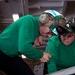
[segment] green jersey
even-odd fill
[[[6,28],[4,30],[0,35],[0,51],[1,49],[3,53],[4,51],[4,53],[9,56],[13,56],[18,55],[18,51],[19,52],[30,58],[35,59],[41,58],[43,56],[43,52],[42,52],[34,47],[33,45],[34,41],[36,38],[37,37],[40,35],[39,30],[39,19],[38,18],[31,15],[27,15],[22,17],[21,18],[14,22]]]
[[[51,58],[48,62],[47,64],[48,66],[48,73],[50,73],[60,70],[74,66],[75,66],[75,47],[74,49],[75,45],[75,41],[69,45],[67,46],[62,43],[58,36],[54,36],[50,38],[47,44],[46,50],[45,51],[51,54]]]

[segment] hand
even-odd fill
[[[50,60],[51,57],[49,53],[44,52],[43,55],[42,59],[41,57],[40,60],[42,62],[48,62],[46,61]]]
[[[41,45],[43,43],[42,38],[43,40],[42,36],[40,36],[36,38],[34,42],[34,46],[36,47]]]

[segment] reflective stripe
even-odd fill
[[[58,12],[54,10],[47,10],[44,12],[52,14],[54,17],[59,15],[63,15]]]

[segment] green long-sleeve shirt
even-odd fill
[[[45,51],[51,54],[51,58],[48,62],[47,64],[48,66],[48,73],[50,73],[63,69],[70,67],[75,66],[75,41],[71,44],[67,46],[65,45],[60,41],[58,36],[52,36],[54,37],[50,38],[47,44],[46,50]]]
[[[5,54],[9,56],[13,56],[18,55],[18,51],[28,57],[33,59],[37,59],[42,57],[43,55],[43,53],[39,50],[34,47],[33,46],[34,41],[36,38],[37,37],[40,35],[39,30],[39,19],[38,18],[31,15],[27,15],[22,17],[21,18],[14,22],[6,28],[4,30],[0,35],[0,50],[2,50]]]

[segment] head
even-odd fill
[[[74,30],[71,29],[65,26],[58,26],[56,29],[60,37],[60,40],[66,45],[70,45],[75,39],[75,35]]]
[[[64,36],[62,34],[60,37],[62,42],[66,45],[70,45],[75,39],[75,34],[71,33],[68,33],[68,34]]]
[[[64,25],[65,27],[66,23],[66,20],[62,18],[61,18],[58,20],[60,25]]]
[[[58,21],[60,25],[66,25],[66,20],[64,16],[63,15],[59,15],[55,17],[54,16],[55,21]]]
[[[45,11],[39,16],[40,26],[45,27],[51,28],[50,27],[54,22],[54,17],[60,14],[61,13],[56,12],[58,11],[52,10],[47,10]],[[40,35],[41,33],[41,31],[42,27],[40,30]],[[45,31],[44,29],[43,33]]]
[[[52,33],[50,29],[48,28],[50,27],[46,27],[41,25],[39,28],[40,32],[41,35],[47,37],[51,37],[52,35]]]

